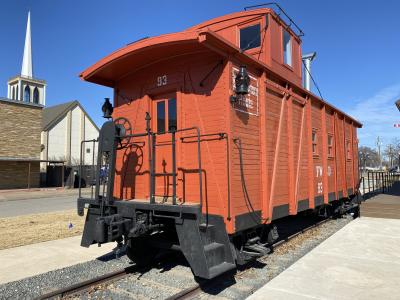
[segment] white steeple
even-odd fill
[[[21,101],[25,105],[28,103],[41,105],[44,106],[46,98],[46,81],[33,77],[31,35],[30,12],[29,10],[28,15],[25,42],[21,74],[14,77],[8,80],[8,97],[9,99]]]
[[[21,76],[32,77],[33,77],[32,62],[31,38],[30,14],[30,10],[28,13],[28,17],[26,31],[25,43],[24,50],[22,66],[21,72]]]

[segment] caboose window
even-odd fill
[[[176,131],[177,127],[177,114],[176,99],[174,98],[168,100],[168,130],[171,130],[173,127]]]
[[[333,135],[329,134],[328,135],[328,157],[332,157],[334,156],[333,151]]]
[[[289,32],[283,29],[283,57],[284,63],[290,66],[292,66],[292,51],[291,36]]]
[[[165,110],[165,102],[163,101],[161,101],[157,103],[157,132],[160,133],[164,133],[165,131],[165,119],[166,115]]]
[[[240,29],[240,49],[242,50],[246,50],[259,47],[261,44],[261,40],[260,23],[255,25],[250,26]]]
[[[312,132],[312,149],[313,155],[318,155],[317,146],[317,132],[318,131],[314,130]]]

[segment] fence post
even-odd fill
[[[363,195],[365,195],[365,179],[363,175],[362,179],[363,189]]]
[[[371,191],[370,184],[370,173],[368,170],[367,174],[368,186],[368,193],[372,192]]]
[[[376,175],[375,177],[375,172],[372,172],[372,191],[374,194],[375,190],[375,179]]]

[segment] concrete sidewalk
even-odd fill
[[[116,244],[114,243],[103,244],[101,248],[94,245],[89,248],[80,247],[81,236],[77,236],[69,238],[28,245],[4,250],[0,250],[0,284],[18,280],[25,278],[70,266],[87,261],[95,259],[112,251]]]
[[[270,299],[365,299],[400,299],[400,220],[392,219],[361,217],[350,223],[295,263],[248,298],[249,300]]]

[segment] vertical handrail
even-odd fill
[[[151,186],[150,199],[150,203],[153,204],[155,203],[155,169],[156,151],[155,152],[156,144],[156,133],[152,133],[151,135],[152,139],[151,151],[152,153],[151,168],[150,172],[151,180]]]
[[[197,143],[198,147],[197,146],[198,156],[198,163],[199,185],[200,207],[200,211],[202,211],[203,199],[202,176],[202,172],[201,153],[201,138],[200,129],[197,127],[191,127],[189,128],[179,129],[175,131],[177,132],[181,132],[185,131],[196,130]],[[208,206],[206,214],[208,215]]]
[[[93,140],[93,147],[92,151],[93,151],[92,155],[92,159],[91,172],[92,173],[91,180],[91,199],[93,199],[94,191],[94,186],[93,182],[95,181],[95,153],[96,149],[95,144],[96,146],[96,140]]]
[[[175,135],[176,133],[175,128],[172,128],[171,133],[172,152],[172,176],[173,200],[172,198],[173,205],[176,205],[176,139]]]
[[[152,137],[151,132],[151,128],[150,124],[151,118],[149,112],[146,112],[146,118],[145,116],[146,124],[146,128],[148,144],[148,158],[149,178],[149,197],[151,203],[152,193],[152,169],[152,146],[151,141]]]

